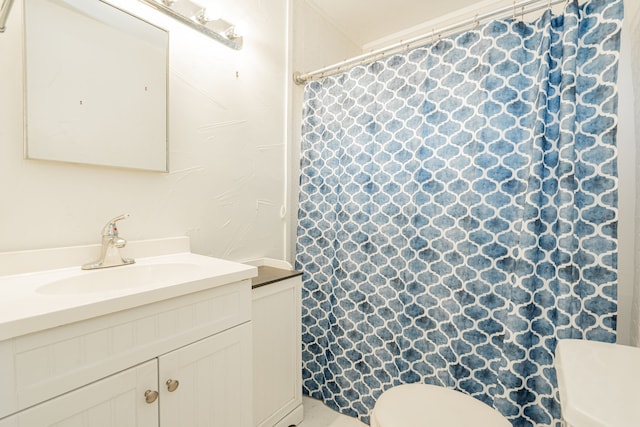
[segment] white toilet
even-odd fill
[[[496,410],[476,399],[460,392],[433,385],[421,384],[407,384],[394,387],[385,391],[379,398],[371,415],[371,427],[511,427],[511,423]]]

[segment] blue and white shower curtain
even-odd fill
[[[516,426],[559,425],[560,412],[553,361],[557,340],[569,337],[614,342],[617,310],[617,75],[623,0],[592,0],[582,5],[570,0],[560,17],[547,12],[533,23],[500,19],[459,35],[307,85],[305,90],[296,267],[303,271],[303,380],[305,393],[322,400],[335,409],[368,422],[369,413],[382,391],[397,384],[422,382],[460,390],[496,408]]]

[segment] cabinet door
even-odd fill
[[[251,405],[252,358],[251,353],[251,323],[243,324],[159,357],[160,404],[160,421],[162,427],[184,426],[195,427],[251,427],[252,418]],[[177,387],[171,392],[168,384],[175,386],[177,380]]]
[[[153,360],[114,375],[25,410],[10,418],[13,422],[6,425],[14,427],[158,427],[158,401],[146,403],[145,390],[157,391],[157,361]]]
[[[301,284],[299,276],[257,288],[253,290],[252,320],[253,330],[253,364],[254,374],[253,391],[254,425],[260,427],[270,427],[275,425],[282,419],[302,404],[301,363]],[[288,420],[292,424],[303,420]]]

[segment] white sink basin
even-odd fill
[[[160,284],[178,280],[187,280],[199,271],[200,265],[193,263],[160,263],[144,265],[137,264],[100,269],[82,271],[77,275],[52,281],[36,288],[37,293],[48,295],[73,294],[78,294],[98,292],[112,292],[126,289],[146,287],[152,285],[156,286]]]
[[[31,263],[37,267],[50,260],[55,263],[73,256],[78,252],[85,260],[93,255],[85,253],[84,249],[67,248],[21,253],[0,254],[0,268],[4,262],[19,265],[18,273],[0,275],[0,341],[42,330],[47,329],[194,293],[244,280],[250,290],[248,279],[256,275],[256,267],[185,252],[166,252],[171,249],[179,249],[185,245],[162,246],[165,240],[140,242],[137,250],[142,251],[166,253],[146,257],[133,254],[136,264],[93,270],[81,270],[82,260],[71,267],[35,270],[22,273]]]
[[[640,382],[640,348],[582,340],[560,340],[556,350],[556,366],[561,403],[562,415],[569,427],[623,427],[640,426],[640,390],[637,386]]]

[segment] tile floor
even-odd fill
[[[323,404],[321,401],[304,396],[303,398],[304,416],[304,421],[297,426],[300,427],[368,427],[363,423],[358,420],[338,413]]]

